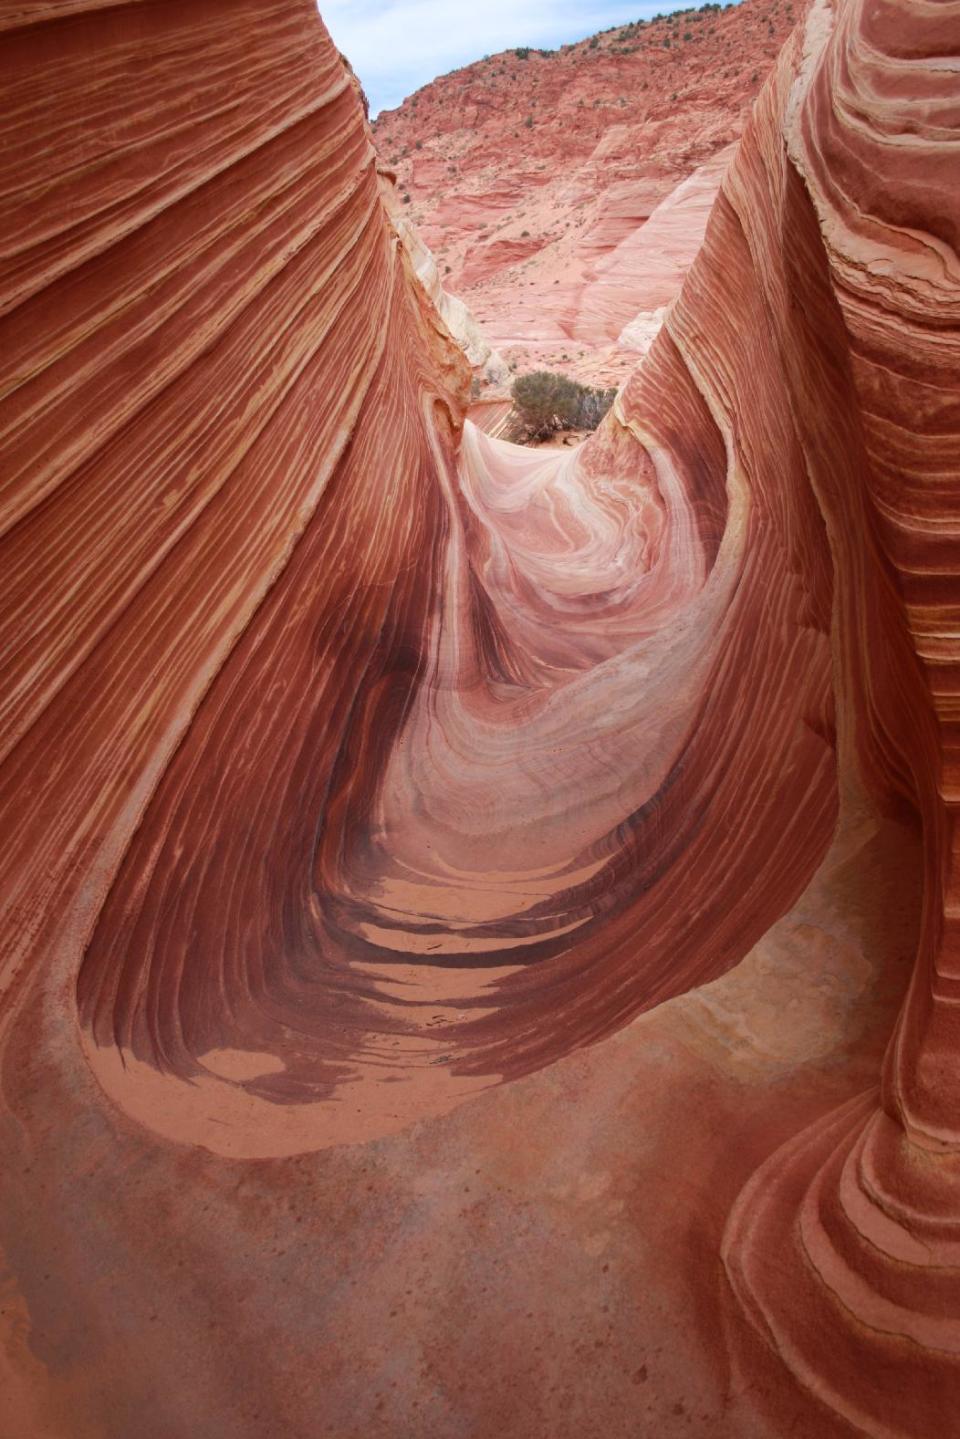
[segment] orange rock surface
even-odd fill
[[[358,92],[309,0],[98,4],[91,0],[24,0],[1,11],[0,257],[2,999],[0,1003],[0,1432],[26,1439],[317,1439],[679,1435],[747,1439],[947,1435],[960,1406],[960,1084],[955,864],[960,353],[958,5],[910,0],[817,0],[782,50],[728,166],[682,290],[597,434],[575,451],[514,449],[465,420],[471,370],[415,271],[415,247],[395,226]]]
[[[550,53],[506,51],[441,77],[375,121],[374,136],[424,239],[437,255],[445,286],[466,300],[493,345],[522,372],[543,365],[590,383],[619,384],[638,363],[701,243],[706,219],[727,160],[776,53],[806,8],[806,0],[745,0],[726,9],[697,9],[614,29]]]

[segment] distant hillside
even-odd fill
[[[577,338],[562,320],[573,276],[578,285],[592,266],[638,228],[678,183],[734,142],[779,49],[807,7],[803,0],[745,0],[724,10],[713,4],[612,29],[551,53],[521,48],[486,58],[432,82],[375,122],[374,132],[384,165],[393,171],[412,220],[436,254],[446,287],[462,294],[480,319],[494,325],[497,343],[508,353],[542,338],[547,344],[533,358],[562,360],[564,338]],[[519,317],[512,326],[506,309]]]

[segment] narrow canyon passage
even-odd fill
[[[818,513],[808,497],[778,516],[763,488],[728,476],[728,448],[674,342],[664,333],[647,380],[625,394],[604,435],[574,455],[524,450],[467,428],[457,463],[429,428],[413,423],[391,471],[360,432],[278,580],[211,686],[137,829],[79,972],[80,1015],[92,1031],[91,1061],[110,1095],[144,1122],[233,1154],[266,1154],[384,1133],[490,1082],[528,1072],[735,963],[797,896],[828,843],[836,811],[828,646],[829,586]],[[370,383],[368,414],[414,397],[406,370],[386,355]],[[783,463],[799,472],[799,450],[785,408],[774,439]],[[671,407],[684,410],[684,436],[669,431]],[[737,659],[746,629],[750,613],[750,661]]]
[[[0,811],[5,839],[0,1091],[1,1413],[17,1438],[481,1437],[938,1435],[958,1396],[960,1207],[953,841],[955,542],[960,442],[956,5],[818,0],[785,46],[726,170],[684,287],[597,433],[575,451],[522,449],[467,420],[471,368],[418,277],[374,150],[358,87],[308,0],[24,4],[0,16],[7,142],[0,160],[2,406]]]

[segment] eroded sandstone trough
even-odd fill
[[[960,8],[943,0],[818,0],[784,49],[721,182],[701,249],[662,328],[595,437],[574,452],[516,450],[466,421],[471,370],[421,285],[392,221],[358,91],[309,1],[21,0],[1,11],[0,232],[3,952],[0,1243],[5,1260],[0,1414],[16,1439],[464,1435],[945,1435],[960,1404],[960,1038],[955,853],[960,395]]]

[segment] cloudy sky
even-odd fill
[[[370,100],[371,115],[394,106],[426,82],[457,67],[512,46],[525,45],[546,49],[579,39],[612,25],[671,11],[696,0],[608,3],[601,0],[319,0],[320,10],[339,48],[348,56]]]

